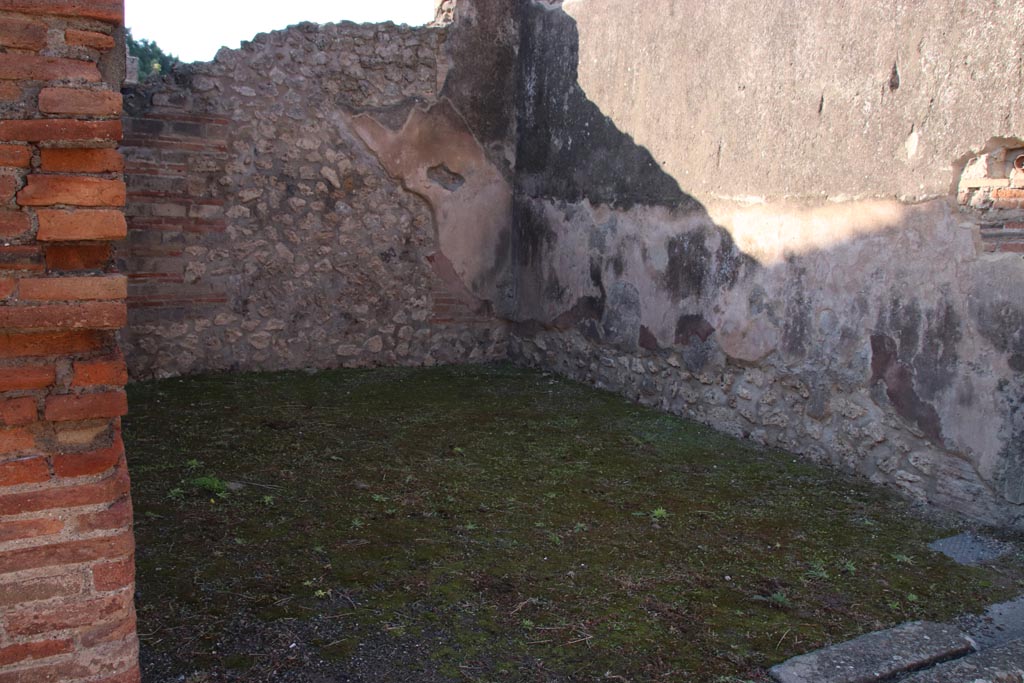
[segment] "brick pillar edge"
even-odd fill
[[[126,372],[115,334],[126,322],[126,280],[113,267],[111,242],[125,237],[123,160],[118,150],[124,58],[122,0],[0,0],[0,683],[138,683],[140,675],[135,627],[132,513],[120,420],[126,409]]]

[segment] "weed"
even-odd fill
[[[189,483],[194,487],[202,491],[220,496],[227,494],[227,487],[224,481],[215,476],[208,475],[192,478]]]
[[[777,590],[768,595],[757,595],[753,596],[752,600],[759,602],[767,603],[769,607],[780,609],[788,609],[793,606],[791,601],[783,590]]]
[[[804,577],[811,580],[819,580],[826,581],[830,579],[830,575],[826,569],[824,561],[814,561],[810,563],[810,568],[804,573]]]
[[[654,521],[662,521],[666,520],[669,516],[669,512],[663,507],[658,507],[653,510],[650,514],[651,519]]]
[[[350,527],[353,529],[361,529],[366,525],[363,519],[359,517],[353,517],[350,523]]]
[[[264,506],[271,507],[275,504],[275,497],[272,495],[265,495],[261,498],[261,502]]]
[[[167,496],[168,499],[176,501],[184,500],[185,493],[181,487],[174,487],[168,491]]]
[[[905,554],[899,553],[895,553],[891,555],[892,559],[898,564],[909,566],[914,566],[914,560],[909,556]]]

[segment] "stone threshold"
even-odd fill
[[[918,621],[911,622],[792,658],[772,668],[769,673],[777,683],[882,683],[898,681],[902,683],[1024,683],[1024,595],[1012,601],[991,606],[983,615],[959,620],[963,630],[957,625]]]

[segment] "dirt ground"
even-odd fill
[[[139,626],[145,683],[228,681],[371,682],[767,681],[766,667],[816,647],[912,619],[946,619],[1016,595],[1024,588],[1021,556],[1012,556],[989,566],[961,567],[927,548],[928,543],[962,527],[859,480],[724,436],[699,425],[630,404],[619,397],[541,373],[498,366],[221,375],[138,383],[130,387],[131,415],[124,420],[136,514]]]

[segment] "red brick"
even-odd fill
[[[23,367],[0,368],[0,392],[19,390],[26,390],[46,388],[55,382],[55,368],[51,366],[25,366]]]
[[[120,641],[135,635],[135,616],[134,612],[127,618],[121,617],[118,621],[88,627],[81,630],[82,646],[87,647],[93,647],[100,644]],[[113,679],[102,679],[108,681]]]
[[[27,21],[10,17],[0,17],[0,46],[39,51],[47,45],[47,30],[45,25],[34,21]]]
[[[124,391],[107,391],[78,395],[71,394],[65,395],[50,396],[46,399],[45,408],[45,419],[49,421],[74,421],[101,418],[110,418],[122,416],[127,413],[127,398]]]
[[[120,93],[106,90],[85,90],[73,88],[44,88],[39,95],[39,110],[46,113],[58,114],[108,116],[119,115],[122,109],[122,98]]]
[[[125,361],[121,358],[105,359],[75,362],[73,368],[73,376],[72,387],[101,385],[123,386],[127,383],[128,377]]]
[[[20,662],[42,659],[65,653],[71,652],[74,644],[71,639],[55,639],[11,645],[0,649],[0,666],[9,665]]]
[[[112,172],[119,173],[124,171],[124,157],[115,149],[67,149],[55,148],[42,150],[41,155],[42,168],[44,171],[74,173],[101,173]]]
[[[60,271],[101,270],[109,264],[112,252],[110,244],[79,244],[75,245],[55,244],[47,247],[45,254],[46,269],[51,272]]]
[[[18,426],[34,423],[37,419],[37,406],[36,399],[32,397],[20,397],[22,398],[0,399],[0,426]]]
[[[97,591],[105,591],[116,590],[131,585],[135,577],[135,564],[133,556],[129,556],[116,562],[94,565],[92,570],[94,587]]]
[[[28,185],[18,193],[17,198],[19,204],[23,206],[50,206],[60,204],[83,206],[124,206],[126,194],[124,181],[62,175],[32,175],[28,176]]]
[[[29,167],[31,159],[31,150],[28,146],[22,145],[0,145],[0,166],[11,167],[25,168]]]
[[[28,214],[20,211],[0,211],[0,238],[12,238],[23,234],[31,228],[30,218]]]
[[[134,611],[129,618],[120,618],[115,621],[88,627],[80,631],[81,644],[85,647],[92,647],[104,643],[121,641],[135,634],[136,626]]]
[[[120,24],[124,19],[123,0],[3,0],[3,9],[29,14],[53,15],[96,19],[109,23]]]
[[[125,327],[127,320],[127,310],[124,303],[116,302],[86,302],[74,304],[58,304],[0,307],[0,330],[45,330],[108,329],[119,329]]]
[[[17,83],[8,81],[0,81],[0,101],[7,102],[12,102],[20,99],[23,93],[21,85]]]
[[[79,681],[91,675],[92,671],[87,667],[83,665],[76,659],[65,659],[56,663],[42,665],[29,668],[19,668],[15,670],[0,669],[0,683],[55,683],[67,681]]]
[[[0,203],[8,203],[14,196],[14,194],[18,189],[20,182],[18,178],[11,175],[4,174],[0,176]]]
[[[999,245],[999,251],[1007,253],[1024,253],[1024,243],[1007,242]]]
[[[1024,199],[1024,189],[1008,188],[996,188],[992,190],[992,197],[995,199]]]
[[[13,636],[25,636],[84,626],[100,621],[121,616],[126,619],[131,606],[132,596],[126,592],[82,601],[73,602],[50,609],[37,609],[15,612],[7,617],[7,632]]]
[[[6,429],[0,428],[0,455],[14,453],[31,449],[35,446],[35,439],[31,432],[23,428],[10,428]]]
[[[135,665],[126,671],[116,675],[93,682],[95,683],[141,683],[141,672],[139,666]]]
[[[26,270],[33,271],[42,270],[42,252],[35,246],[9,246],[5,247],[0,247],[0,270]]]
[[[99,531],[109,531],[119,529],[126,529],[130,527],[132,518],[132,508],[130,499],[126,496],[113,503],[106,510],[79,515],[75,520],[75,530],[82,534]],[[102,590],[112,590],[125,584],[121,584],[111,588],[107,588]]]
[[[0,141],[53,142],[90,141],[111,142],[119,141],[121,136],[121,125],[119,120],[99,121],[83,121],[72,119],[33,119],[29,120],[12,120],[0,121]]]
[[[106,336],[96,331],[67,331],[48,333],[0,333],[0,358],[39,357],[87,352],[101,348],[106,343]]]
[[[7,521],[0,525],[0,543],[27,538],[35,538],[59,533],[63,528],[64,524],[61,520],[53,518],[43,518],[30,520]]]
[[[10,486],[34,483],[41,483],[49,480],[50,476],[49,466],[45,457],[40,455],[34,455],[9,461],[0,464],[0,486]]]
[[[0,495],[0,514],[19,514],[105,503],[127,494],[129,482],[126,469],[122,466],[116,473],[99,482],[58,487],[52,487],[42,490]],[[106,557],[118,557],[127,554],[127,550],[122,552],[101,554],[77,560],[55,558],[42,564],[34,564],[35,560],[15,560],[20,556],[13,552],[7,555],[0,554],[0,573],[43,566],[55,566],[76,561],[85,561]],[[78,558],[76,547],[73,543],[51,546],[55,554],[69,553]]]
[[[73,277],[24,278],[19,280],[18,299],[24,301],[60,301],[111,300],[124,299],[127,295],[127,280],[125,276],[112,274],[92,277],[81,276]]]
[[[113,37],[103,33],[73,29],[68,29],[65,33],[65,41],[67,45],[90,47],[99,50],[107,50],[112,49],[115,45],[115,41]]]
[[[991,208],[998,210],[1014,210],[1020,208],[1022,203],[1021,200],[1013,199],[1007,199],[997,199],[992,202]]]
[[[115,467],[125,453],[123,443],[117,436],[113,445],[105,448],[83,453],[62,453],[53,456],[54,471],[57,476],[67,478],[96,475]]]
[[[119,240],[127,236],[127,225],[125,217],[121,211],[109,210],[90,210],[64,211],[43,209],[38,211],[39,229],[37,239],[41,241]]]
[[[75,595],[81,593],[83,586],[83,576],[80,569],[73,572],[39,578],[35,578],[15,583],[0,583],[0,608],[31,602]]]
[[[14,278],[0,278],[0,299],[6,299],[12,296],[17,287],[18,280]]]
[[[100,73],[95,63],[69,59],[22,54],[0,54],[0,80],[30,81],[81,80],[97,83],[100,79]]]

